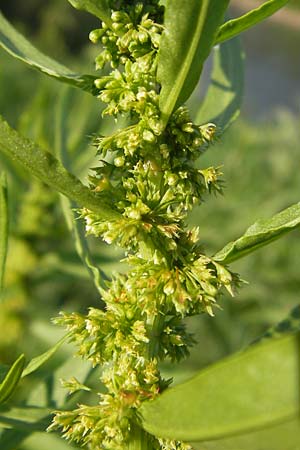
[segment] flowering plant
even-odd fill
[[[74,7],[88,11],[99,19],[99,28],[90,32],[90,40],[99,47],[96,63],[97,75],[79,75],[45,57],[16,32],[2,16],[1,21],[3,32],[2,46],[19,58],[51,76],[90,92],[106,105],[101,115],[113,116],[118,123],[120,116],[125,126],[108,135],[96,135],[93,140],[97,151],[97,165],[91,169],[88,186],[82,185],[53,154],[44,151],[18,134],[3,120],[0,124],[1,151],[20,162],[36,176],[77,203],[76,214],[85,224],[85,233],[101,238],[108,244],[115,244],[124,249],[128,272],[114,275],[109,281],[98,268],[90,265],[105,307],[91,307],[87,313],[62,313],[55,321],[67,329],[66,339],[75,343],[79,355],[101,369],[100,381],[104,388],[96,404],[81,403],[74,407],[57,409],[48,430],[61,429],[65,438],[91,450],[162,449],[220,448],[202,442],[249,431],[261,412],[247,405],[238,426],[236,414],[226,416],[226,407],[236,410],[240,398],[233,391],[231,407],[216,386],[219,380],[229,382],[241,358],[243,375],[255,389],[264,389],[266,381],[249,375],[252,365],[260,367],[263,374],[268,373],[270,361],[265,356],[271,347],[270,343],[260,345],[223,363],[230,371],[224,374],[223,365],[212,368],[213,374],[202,373],[189,383],[169,389],[172,380],[162,377],[160,363],[166,360],[176,362],[187,357],[195,338],[186,328],[185,318],[201,314],[213,316],[223,290],[233,295],[240,283],[239,276],[229,269],[228,264],[296,227],[300,222],[299,204],[285,210],[269,221],[256,223],[239,239],[212,256],[207,255],[199,238],[199,229],[187,226],[187,215],[195,205],[201,204],[205,195],[222,193],[222,174],[219,167],[201,167],[201,155],[215,143],[238,114],[240,102],[243,54],[236,36],[283,6],[287,1],[271,0],[242,17],[223,23],[229,0],[178,1],[168,0],[164,6],[157,0],[69,0]],[[212,50],[214,61],[211,86],[194,120],[185,104],[197,85],[205,61]],[[21,377],[30,374],[49,358],[49,354],[33,361],[24,370],[24,356],[20,357],[8,373],[1,386],[4,402],[10,397]],[[295,337],[272,342],[273,354],[278,358],[284,351],[293,362]],[[63,384],[71,393],[92,390],[87,382],[79,382],[74,376]],[[222,412],[215,411],[219,424],[213,419],[214,398],[222,405]],[[269,423],[264,414],[271,405],[265,400],[260,428]],[[283,369],[277,375],[278,384],[290,372]],[[6,186],[3,180],[2,203],[5,215]],[[3,249],[7,240],[7,225],[3,224]],[[187,418],[181,418],[177,410],[179,402]],[[213,398],[211,407],[204,388],[207,382],[207,390]],[[4,271],[5,255],[3,251],[2,266]],[[284,412],[277,417],[284,419]]]

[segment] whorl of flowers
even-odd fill
[[[217,128],[212,124],[194,125],[185,106],[174,111],[166,127],[161,119],[159,107],[159,85],[156,78],[157,58],[163,26],[163,9],[157,0],[137,1],[110,1],[112,26],[101,23],[100,28],[89,33],[91,41],[103,48],[96,60],[97,68],[102,69],[108,63],[112,71],[95,82],[100,100],[106,104],[103,115],[124,116],[128,126],[107,137],[99,136],[96,141],[100,163],[90,178],[90,187],[101,197],[106,199],[120,214],[120,218],[104,221],[94,213],[84,209],[80,214],[85,218],[87,233],[102,237],[109,244],[114,242],[124,248],[131,268],[128,274],[115,276],[102,293],[106,306],[105,311],[91,308],[87,315],[75,314],[63,314],[57,321],[68,328],[81,356],[102,367],[101,381],[106,387],[106,394],[99,394],[99,404],[95,406],[80,405],[73,411],[57,412],[52,427],[61,427],[66,438],[84,445],[93,450],[124,450],[134,429],[139,426],[139,418],[136,411],[143,401],[149,401],[165,389],[171,381],[162,379],[158,367],[158,362],[167,358],[176,361],[187,356],[194,341],[183,325],[183,317],[206,312],[212,316],[218,294],[224,286],[231,294],[235,281],[234,276],[227,269],[204,254],[198,244],[198,229],[186,229],[185,220],[192,207],[200,202],[207,192],[220,192],[219,170],[212,167],[204,169],[195,169],[195,161],[214,139]],[[144,434],[155,450],[189,449],[188,445],[178,442],[161,440]],[[89,389],[73,379],[65,384],[71,392],[78,389]]]

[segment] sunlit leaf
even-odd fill
[[[297,417],[284,422],[264,429],[227,438],[205,442],[191,442],[193,450],[284,450],[298,450],[300,439],[300,419]]]
[[[158,80],[161,84],[160,98],[159,102],[164,121],[166,122],[176,106],[179,106],[187,100],[193,91],[198,81],[203,68],[203,64],[209,54],[215,39],[218,27],[222,21],[229,2],[229,0],[168,0],[166,6],[163,32],[160,46],[158,64]]]
[[[244,15],[238,18],[230,20],[221,26],[216,39],[215,44],[223,42],[234,37],[243,32],[272,15],[288,3],[289,0],[271,0],[264,3],[260,6],[250,11]]]
[[[68,334],[64,335],[55,345],[45,352],[31,360],[23,371],[22,376],[22,378],[29,375],[37,370],[51,358],[68,338]]]
[[[111,26],[112,22],[111,17],[111,11],[108,4],[108,0],[68,0],[74,8],[75,8],[79,10],[84,10],[97,17],[108,25]]]
[[[300,225],[300,202],[279,213],[270,219],[259,220],[247,229],[246,233],[240,238],[228,244],[220,251],[213,256],[215,260],[228,264],[244,256],[277,239],[296,228]]]
[[[45,55],[37,49],[7,21],[0,11],[0,46],[14,57],[22,61],[43,73],[56,79],[95,94],[96,90],[94,83],[95,77],[91,75],[83,75],[73,72],[69,69],[51,58]]]
[[[143,419],[143,427],[151,433],[162,437],[195,442],[229,438],[231,436],[238,436],[291,420],[296,420],[299,416],[299,335],[295,334],[279,339],[274,339],[252,346],[245,351],[229,357],[201,371],[195,378],[167,390],[155,399],[144,404],[140,409]],[[261,450],[258,443],[253,449]],[[223,449],[221,445],[212,448]],[[233,446],[232,448],[242,450],[242,448]]]
[[[42,150],[40,147],[30,140],[21,136],[18,132],[13,129],[0,117],[0,151],[12,159],[18,162],[32,174],[51,187],[75,201],[80,205],[97,212],[104,218],[120,217],[118,213],[108,205],[98,196],[93,193],[85,186],[72,174],[66,170],[63,166],[50,152]]]

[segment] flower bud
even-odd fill
[[[174,280],[172,279],[170,279],[165,285],[163,289],[163,291],[166,295],[170,295],[174,293],[175,291],[175,287]]]
[[[120,157],[116,157],[114,160],[114,164],[116,167],[120,167],[124,166],[125,161],[125,157],[123,156],[118,156]]]

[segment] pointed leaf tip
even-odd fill
[[[17,387],[23,371],[25,363],[25,356],[23,353],[14,363],[9,370],[0,386],[0,404],[5,403],[14,393]]]
[[[227,264],[232,262],[270,243],[296,228],[300,225],[300,203],[298,203],[280,212],[270,219],[259,220],[247,229],[244,235],[240,238],[227,244],[224,248],[214,255],[214,260]]]
[[[0,46],[14,57],[22,61],[28,65],[57,80],[79,88],[95,95],[97,94],[97,90],[94,84],[96,77],[92,75],[80,74],[74,72],[65,66],[44,54],[36,48],[20,33],[8,22],[0,11]]]

